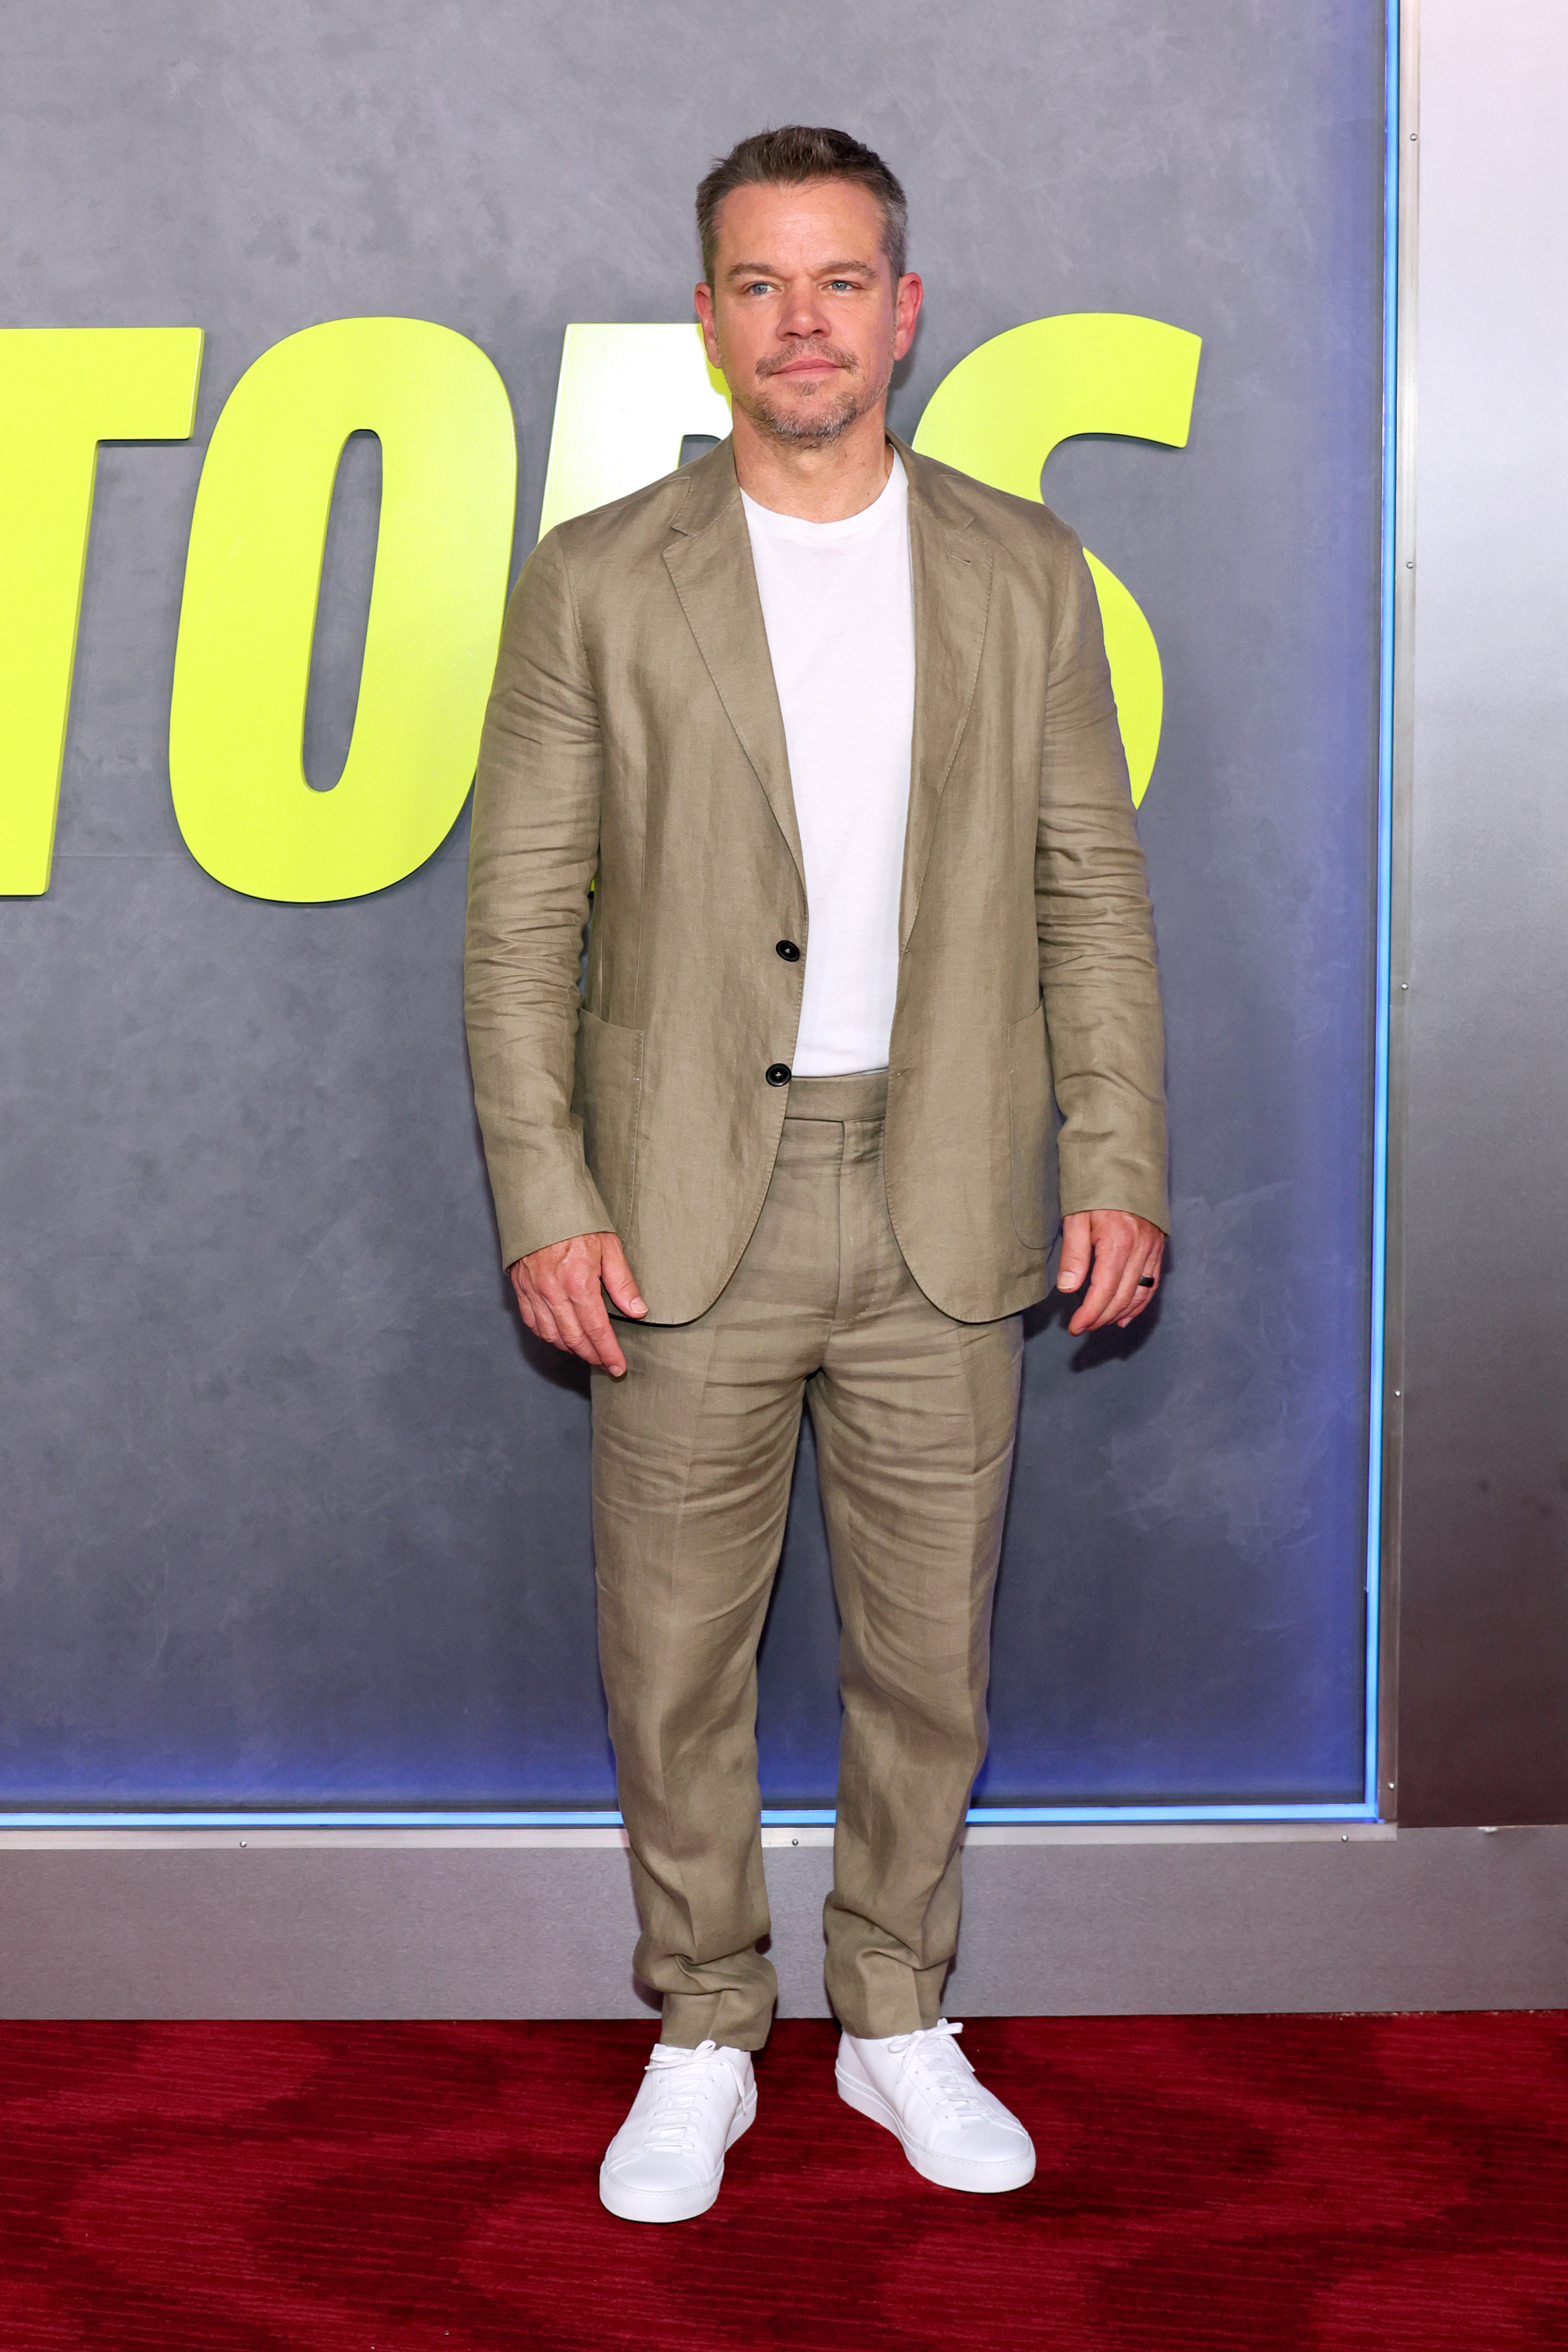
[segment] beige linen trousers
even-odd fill
[[[984,1753],[991,1607],[1016,1416],[1022,1318],[965,1325],[931,1305],[909,1274],[888,1216],[882,1160],[886,1075],[795,1080],[766,1202],[734,1276],[707,1313],[684,1327],[618,1326],[629,1369],[622,1381],[594,1375],[594,1519],[602,1665],[642,1923],[635,1973],[662,1994],[665,2041],[761,2047],[777,1992],[773,1966],[755,1948],[769,1924],[759,1832],[755,1656],[784,1534],[804,1392],[813,1417],[841,1634],[842,1725],[833,1891],[826,1907],[826,1987],[836,2013],[850,2032],[877,2038],[934,2024],[960,1919],[958,1843],[972,1781]]]
[[[1048,1291],[1061,1211],[1122,1208],[1167,1227],[1162,1020],[1150,909],[1094,591],[1079,541],[1052,514],[900,448],[909,478],[917,690],[889,1068],[854,1081],[791,1078],[810,920],[785,744],[730,443],[686,470],[548,534],[525,567],[509,610],[481,748],[474,803],[466,969],[469,1054],[505,1263],[581,1232],[616,1231],[650,1309],[647,1324],[620,1323],[626,1380],[594,1376],[595,1518],[603,1668],[643,1920],[638,1971],[664,1994],[666,2038],[759,2045],[771,2011],[754,1746],[755,1648],[777,1558],[803,1395],[814,1414],[843,1634],[844,1734],[827,1969],[834,2005],[851,2032],[884,2035],[931,2021],[958,1927],[958,1839],[984,1743],[990,1602],[1014,1436],[1021,1310]]]

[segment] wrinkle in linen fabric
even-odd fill
[[[1020,1319],[959,1325],[930,1303],[906,1268],[888,1218],[880,1156],[885,1076],[797,1080],[767,1202],[733,1278],[708,1313],[685,1326],[617,1325],[629,1368],[621,1382],[594,1376],[594,1477],[601,1657],[643,1931],[633,1965],[664,2000],[664,2039],[757,2049],[767,2034],[777,1984],[756,1942],[768,1932],[755,1744],[756,1654],[782,1542],[803,1403],[812,1410],[841,1621],[842,1740],[835,1885],[826,1917],[828,1993],[848,2031],[879,2037],[932,2022],[957,1936],[958,1844],[970,1789],[984,1753],[991,1600],[1010,1468],[1021,1349]]]

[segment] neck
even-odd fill
[[[816,522],[843,520],[867,509],[879,497],[890,475],[893,451],[886,437],[885,400],[861,416],[836,441],[817,447],[782,441],[762,430],[738,405],[733,412],[733,446],[737,477],[742,489],[759,505],[777,513]]]

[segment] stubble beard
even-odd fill
[[[784,353],[770,366],[757,369],[763,384],[745,396],[731,396],[758,428],[779,444],[797,447],[826,447],[837,440],[875,406],[887,389],[887,383],[868,385],[851,354],[837,350],[827,355],[848,373],[849,382],[841,387],[826,378],[812,389],[799,408],[783,408],[768,396],[765,381],[804,353]]]

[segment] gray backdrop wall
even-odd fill
[[[905,173],[930,310],[892,410],[907,433],[946,370],[983,339],[1029,318],[1085,308],[1148,312],[1205,337],[1190,446],[1081,441],[1052,458],[1044,489],[1143,603],[1166,666],[1165,740],[1142,814],[1169,993],[1176,1233],[1167,1293],[1134,1338],[1076,1348],[1049,1313],[1032,1318],[1019,1465],[1000,1595],[989,1801],[1342,1801],[1360,1796],[1378,509],[1383,8],[1370,1],[1009,0],[963,13],[931,5],[757,9],[164,0],[41,12],[6,1],[0,320],[15,325],[200,324],[208,336],[194,443],[103,451],[50,893],[0,906],[5,1528],[0,1533],[0,1800],[6,1803],[603,1804],[612,1788],[594,1658],[583,1384],[523,1339],[505,1300],[468,1098],[458,1000],[466,824],[406,883],[354,905],[284,908],[226,893],[185,853],[169,803],[165,732],[184,544],[205,437],[237,376],[272,341],[319,319],[385,310],[437,319],[476,339],[502,372],[521,434],[517,560],[532,544],[563,325],[685,317],[693,277],[690,188],[710,155],[763,121],[844,119]],[[831,1801],[834,1625],[807,1447],[763,1662],[762,1748],[772,1801]],[[374,524],[374,445],[346,458],[328,562],[306,764],[329,783],[347,743]]]

